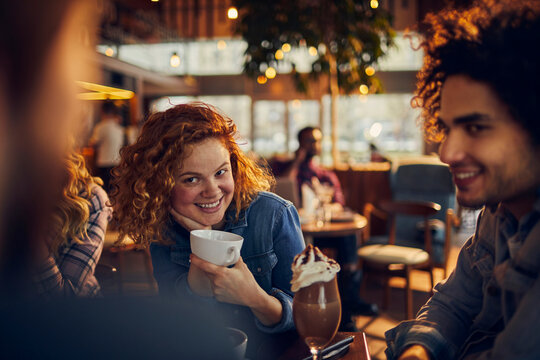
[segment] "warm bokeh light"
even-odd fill
[[[368,66],[365,70],[366,75],[371,76],[373,76],[375,74],[375,70],[372,66]]]
[[[220,50],[224,50],[227,46],[227,45],[226,41],[223,40],[219,40],[217,43],[217,48]]]
[[[76,81],[77,85],[86,90],[88,90],[91,92],[82,92],[77,94],[77,98],[81,100],[95,100],[118,99],[130,99],[134,97],[134,92],[132,91],[93,83],[81,81]]]
[[[312,56],[316,56],[318,53],[316,48],[312,46],[310,46],[308,50],[308,53]]]
[[[176,51],[175,53],[173,53],[170,59],[170,66],[175,68],[179,66],[180,64],[180,58],[177,54]]]
[[[370,5],[373,9],[374,9],[378,8],[379,4],[380,3],[376,0],[371,0]]]
[[[105,51],[105,55],[111,57],[114,55],[114,50],[110,47],[108,47]]]
[[[377,137],[381,134],[382,128],[382,127],[381,123],[377,122],[376,122],[372,124],[369,130],[369,134],[372,138],[376,138]]]
[[[275,59],[278,60],[282,60],[284,58],[284,54],[282,50],[280,49],[278,49],[275,53]]]
[[[363,84],[359,86],[359,90],[362,95],[367,95],[369,91],[369,89],[367,85]]]
[[[287,53],[288,52],[291,50],[291,45],[288,43],[284,43],[282,46],[282,48],[283,52]]]
[[[234,7],[230,7],[227,12],[227,15],[229,19],[237,19],[238,17],[238,10]]]
[[[275,78],[276,74],[276,70],[272,67],[268,67],[265,72],[265,74],[268,79],[271,79]]]
[[[267,80],[266,76],[262,75],[259,75],[257,78],[257,82],[260,84],[264,84],[268,81]]]

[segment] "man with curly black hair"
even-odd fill
[[[540,128],[538,121],[540,18],[540,1],[483,0],[464,11],[448,10],[426,16],[427,32],[422,46],[425,53],[424,65],[419,74],[414,104],[423,108],[423,126],[427,139],[441,142],[440,159],[450,166],[457,189],[457,199],[463,207],[483,208],[479,216],[475,233],[462,248],[456,267],[448,279],[435,287],[434,295],[420,310],[415,320],[406,321],[385,333],[388,345],[386,352],[389,359],[517,358],[522,359],[540,358],[540,332],[536,331],[540,322],[540,188]]]

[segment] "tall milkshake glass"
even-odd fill
[[[336,275],[340,268],[338,264],[324,255],[318,248],[308,245],[304,251],[296,257],[292,266],[293,272],[292,289],[295,293],[293,301],[293,317],[298,333],[309,348],[315,360],[321,359],[321,350],[330,343],[338,329],[341,318],[341,304]]]

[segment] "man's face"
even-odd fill
[[[303,134],[300,144],[300,148],[301,147],[306,150],[308,159],[313,157],[320,155],[322,148],[322,132],[318,129],[314,129],[313,131]]]
[[[443,85],[441,99],[440,120],[447,131],[447,136],[441,145],[440,154],[441,160],[450,166],[457,188],[457,199],[461,205],[468,207],[479,207],[503,202],[508,205],[523,203],[523,199],[534,198],[535,190],[540,184],[540,165],[539,158],[540,150],[532,145],[529,135],[511,116],[507,107],[490,87],[484,83],[475,81],[463,75],[449,76]]]

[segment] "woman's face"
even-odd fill
[[[175,186],[172,192],[172,207],[179,213],[203,225],[209,226],[218,224],[222,219],[233,198],[234,188],[234,182],[230,160],[230,154],[219,139],[211,138],[192,145],[187,148],[189,155],[183,162],[181,171],[177,177]]]

